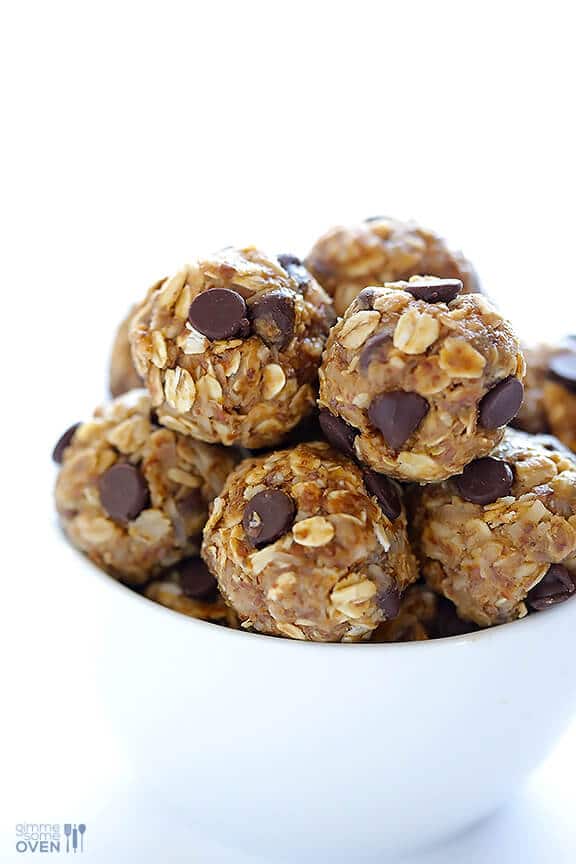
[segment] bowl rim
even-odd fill
[[[514,634],[527,636],[549,626],[554,626],[555,617],[562,615],[576,614],[576,595],[569,601],[559,604],[544,611],[504,624],[479,630],[470,633],[427,640],[390,643],[362,642],[326,642],[275,637],[257,632],[230,628],[181,613],[148,598],[133,588],[112,577],[74,547],[62,535],[61,543],[68,548],[72,558],[83,565],[96,576],[95,582],[117,594],[134,600],[134,608],[140,608],[144,614],[168,621],[179,621],[175,626],[181,628],[188,627],[191,631],[210,630],[216,639],[265,640],[277,650],[301,650],[295,648],[285,649],[278,646],[308,646],[302,649],[310,651],[312,645],[324,651],[334,650],[377,651],[397,652],[437,650],[448,646],[459,647],[481,646],[495,640],[508,638]]]

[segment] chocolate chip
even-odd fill
[[[292,498],[280,490],[271,489],[260,492],[251,499],[245,508],[242,523],[248,539],[252,545],[259,548],[275,541],[289,530],[294,520],[296,509]]]
[[[392,334],[388,329],[384,329],[371,336],[366,342],[361,353],[359,363],[360,368],[363,372],[368,368],[374,357],[382,353],[381,349],[392,344]]]
[[[147,506],[149,502],[149,491],[145,480],[138,468],[128,463],[114,463],[99,478],[98,483],[101,505],[111,518],[120,522],[125,522],[135,519]]]
[[[189,517],[193,515],[197,515],[199,511],[205,510],[207,505],[204,500],[201,490],[198,488],[194,488],[183,497],[176,502],[179,514],[184,518]]]
[[[82,424],[76,423],[69,427],[61,436],[53,449],[52,456],[53,461],[58,464],[62,464],[64,452],[71,443],[77,428]]]
[[[178,566],[178,570],[181,587],[185,595],[194,599],[210,602],[214,602],[218,596],[218,588],[216,579],[213,577],[205,563],[198,557],[183,560]]]
[[[376,599],[378,607],[385,613],[385,620],[391,620],[397,617],[400,611],[400,604],[401,598],[397,588],[393,585],[391,585],[386,588],[380,590],[377,595]]]
[[[466,467],[461,475],[454,480],[460,496],[470,502],[482,505],[492,503],[499,498],[509,495],[514,481],[514,475],[512,467],[506,462],[492,457],[483,457],[472,462]]]
[[[332,446],[350,456],[355,458],[354,442],[359,430],[354,427],[341,418],[333,414],[327,409],[321,409],[319,413],[319,421],[322,431],[329,442]]]
[[[471,622],[465,621],[458,616],[456,608],[452,602],[440,596],[437,599],[437,611],[434,618],[427,627],[430,637],[434,639],[465,635],[469,633],[477,631],[479,628]]]
[[[310,274],[300,259],[294,255],[288,254],[280,254],[277,257],[280,264],[287,273],[295,280],[299,287],[303,287],[311,282],[311,278]]]
[[[377,292],[373,287],[363,288],[357,296],[355,300],[355,307],[357,311],[367,311],[373,309],[374,298]]]
[[[402,508],[400,495],[396,486],[390,479],[383,475],[367,470],[364,474],[364,480],[366,488],[370,494],[376,497],[384,514],[392,521],[400,516]]]
[[[393,449],[400,449],[416,430],[429,411],[429,405],[426,399],[414,392],[398,391],[392,391],[375,397],[370,404],[368,411],[368,416],[370,420],[380,431],[389,447]]]
[[[445,303],[449,303],[456,298],[463,288],[463,284],[461,280],[457,279],[433,279],[428,280],[420,280],[407,283],[406,288],[415,298],[432,304],[440,302]]]
[[[550,377],[572,392],[576,392],[576,354],[572,353],[565,353],[552,358],[549,364],[549,373]]]
[[[194,328],[209,339],[214,340],[228,339],[248,331],[248,323],[246,317],[246,303],[240,294],[233,290],[221,288],[214,288],[200,293],[193,301],[189,310],[188,319]]]
[[[322,440],[322,430],[319,421],[318,411],[314,411],[306,417],[283,438],[281,442],[282,447],[295,446],[299,444],[314,441]]]
[[[366,217],[364,221],[367,223],[376,222],[376,221],[380,221],[387,218],[387,217],[381,215],[377,215],[377,216]]]
[[[509,423],[517,414],[521,406],[524,395],[524,387],[519,379],[512,376],[503,380],[493,387],[482,399],[479,406],[479,424],[486,429],[495,429]]]
[[[248,314],[252,323],[252,329],[268,346],[283,350],[290,342],[294,333],[295,312],[293,299],[288,291],[281,289],[275,289],[258,296],[249,302]]]
[[[530,609],[534,611],[540,611],[568,600],[576,593],[576,574],[572,574],[565,566],[558,564],[551,565],[543,579],[529,592],[526,602]]]

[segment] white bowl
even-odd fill
[[[379,853],[396,854],[430,844],[486,816],[504,802],[545,755],[567,723],[576,703],[574,660],[576,600],[510,625],[460,637],[400,645],[305,643],[238,632],[188,618],[146,600],[110,579],[70,549],[65,565],[74,578],[67,583],[67,603],[87,602],[100,645],[96,670],[102,700],[137,778],[141,794],[169,824],[190,824],[224,844],[266,855],[266,859],[352,860]]]

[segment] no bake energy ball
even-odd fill
[[[502,438],[505,426],[519,410],[523,395],[524,362],[517,339],[510,326],[481,294],[463,294],[461,281],[414,277],[409,281],[364,289],[333,328],[324,353],[320,376],[320,420],[326,436],[335,445],[376,471],[407,481],[428,482],[440,481],[458,473],[473,459],[488,454]]]
[[[549,429],[544,402],[544,388],[547,380],[550,361],[558,353],[559,347],[545,344],[529,345],[522,344],[522,351],[526,365],[526,373],[524,381],[524,397],[522,405],[517,415],[512,422],[512,426],[533,434],[546,433]]]
[[[144,590],[144,594],[148,599],[187,616],[234,628],[238,628],[238,619],[233,610],[225,604],[218,589],[217,583],[202,560],[197,556],[184,559],[159,578],[149,583]]]
[[[549,363],[547,379],[543,389],[543,398],[546,415],[550,431],[564,444],[572,450],[576,452],[576,340],[572,339],[566,347],[551,358]]]
[[[524,349],[527,366],[524,403],[513,424],[519,428],[532,432],[550,432],[572,450],[576,450],[576,337],[570,337],[556,344],[542,344],[528,347]]]
[[[194,553],[208,514],[208,505],[219,492],[235,461],[234,455],[223,448],[204,444],[158,425],[148,396],[142,391],[133,391],[95,412],[93,420],[69,429],[55,448],[55,459],[62,463],[55,489],[56,504],[64,529],[72,543],[113,576],[133,584],[141,584],[163,569]]]
[[[166,280],[162,279],[153,284],[148,291],[145,300],[141,303],[133,304],[126,316],[117,329],[111,353],[109,375],[109,388],[112,396],[116,397],[131,390],[144,387],[142,378],[136,369],[133,361],[129,335],[133,318],[150,295],[160,288]]]
[[[551,439],[542,439],[509,429],[504,440],[491,455],[472,462],[461,475],[441,484],[427,486],[418,491],[415,509],[414,533],[424,575],[430,586],[454,602],[461,616],[484,627],[504,623],[570,598],[576,591],[576,459],[560,444],[556,447]]]
[[[228,248],[207,259],[200,260],[168,279],[150,295],[133,319],[130,336],[135,364],[146,383],[163,425],[205,441],[255,448],[275,445],[314,408],[318,366],[327,334],[334,317],[330,299],[297,259],[290,255],[268,256],[254,248],[239,250]]]
[[[423,274],[446,278],[457,278],[463,282],[463,292],[480,291],[476,276],[471,265],[461,253],[450,250],[443,239],[413,222],[404,222],[386,217],[375,217],[349,227],[336,226],[317,241],[305,261],[306,265],[319,282],[334,299],[335,311],[341,315],[364,287],[408,279],[413,275]]]
[[[445,598],[437,594],[424,584],[419,583],[410,587],[402,598],[399,613],[397,617],[380,625],[373,634],[371,641],[380,643],[393,642],[425,641],[432,639],[464,635],[478,629],[475,625],[460,619],[453,604]]]
[[[221,495],[214,502],[204,534],[202,555],[218,581],[220,590],[245,625],[264,633],[314,641],[355,641],[367,638],[380,623],[398,615],[400,594],[417,578],[416,563],[407,539],[405,515],[399,489],[388,478],[364,473],[354,464],[324,443],[310,443],[243,462],[230,476]]]
[[[143,386],[141,377],[136,370],[133,363],[129,338],[129,332],[132,318],[138,307],[133,306],[117,330],[111,353],[109,376],[109,389],[113,397],[117,397],[131,390],[140,388]]]

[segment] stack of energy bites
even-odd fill
[[[568,448],[576,446],[576,342],[527,349],[529,375],[516,333],[481,292],[472,266],[439,237],[417,225],[379,217],[349,228],[335,228],[319,240],[303,263],[293,255],[268,255],[255,248],[226,248],[153,285],[117,331],[110,378],[114,400],[63,434],[53,453],[60,465],[55,500],[68,539],[101,568],[160,604],[195,618],[299,640],[399,642],[444,637],[505,623],[566,600],[576,593],[576,458]]]

